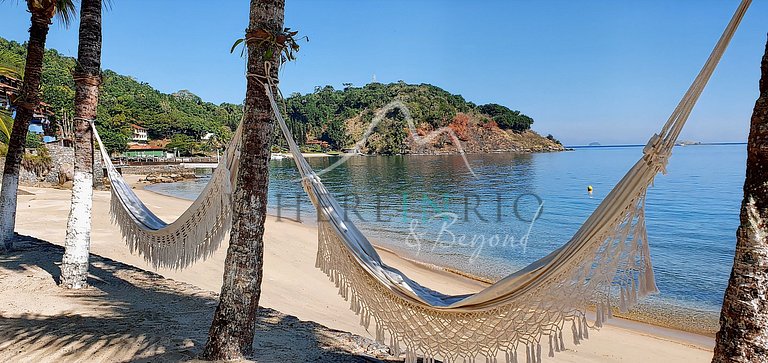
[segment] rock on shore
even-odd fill
[[[191,172],[173,173],[151,173],[142,179],[143,182],[155,184],[156,183],[169,183],[192,179],[195,179],[196,177],[195,173],[190,171]]]

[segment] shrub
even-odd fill
[[[478,107],[478,110],[482,113],[492,118],[498,125],[502,129],[520,132],[528,130],[534,121],[531,117],[523,114],[516,110],[512,110],[504,106],[496,104],[486,104]]]
[[[25,147],[29,149],[36,149],[40,148],[43,144],[41,136],[31,132],[27,132],[26,138]]]
[[[51,169],[53,162],[48,149],[43,145],[41,145],[37,148],[35,153],[25,153],[21,164],[23,168],[35,174],[36,176],[41,177],[47,174]]]
[[[562,145],[562,143],[551,134],[549,134],[545,137],[549,140],[557,144]]]

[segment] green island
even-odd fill
[[[368,154],[432,154],[464,152],[529,152],[562,150],[562,146],[551,134],[544,138],[531,130],[532,118],[520,112],[498,104],[477,105],[438,87],[428,84],[409,84],[402,81],[390,84],[372,83],[360,87],[347,84],[339,91],[331,86],[318,87],[310,94],[293,93],[285,99],[289,125],[303,151],[339,153],[346,150]],[[132,143],[133,127],[145,128],[147,142],[182,156],[213,154],[230,139],[242,116],[242,106],[230,103],[215,104],[204,100],[186,89],[168,95],[155,89],[149,84],[110,70],[104,70],[96,124],[109,151],[115,154],[126,153]],[[71,75],[76,63],[74,58],[63,55],[54,49],[48,49],[45,54],[41,88],[43,99],[53,114],[52,132],[55,136],[56,122],[74,114],[73,103],[75,85]],[[379,123],[361,148],[354,149],[355,143],[362,138],[376,111],[394,100],[402,101],[407,107],[419,137],[448,126],[462,144],[460,150],[449,133],[442,133],[425,144],[413,140],[402,110],[393,110]],[[26,52],[25,44],[0,38],[0,69],[10,76],[21,78]],[[277,137],[272,151],[281,152],[286,144]]]

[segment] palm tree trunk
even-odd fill
[[[220,298],[209,333],[209,338],[203,353],[204,359],[219,360],[239,359],[251,353],[262,279],[264,222],[266,215],[268,179],[268,163],[270,156],[270,144],[273,127],[273,118],[269,101],[260,81],[254,77],[248,77],[247,86],[239,173],[233,195],[233,218],[229,246],[225,263],[223,282]],[[284,12],[284,0],[251,0],[249,29],[254,30],[282,31]],[[266,58],[268,44],[249,41],[248,52],[248,74],[265,76],[264,62],[269,61],[277,65],[279,55],[275,51],[270,59]],[[273,67],[272,77],[276,76],[277,67]]]
[[[46,40],[49,28],[50,18],[33,12],[31,16],[30,38],[28,43],[23,86],[19,98],[13,103],[16,108],[16,114],[9,142],[4,168],[0,193],[0,243],[0,248],[11,249],[12,241],[14,234],[17,200],[17,191],[19,182],[20,166],[25,150],[26,137],[29,124],[40,101],[40,87]]]
[[[75,71],[76,92],[75,97],[75,147],[74,175],[71,204],[61,268],[61,287],[77,289],[87,286],[86,281],[88,272],[93,190],[93,162],[94,156],[91,121],[96,118],[99,95],[101,48],[102,44],[101,25],[102,0],[81,0],[81,17],[79,34],[78,65]]]
[[[762,59],[761,69],[762,73],[759,86],[760,95],[755,105],[751,121],[751,129],[748,141],[747,170],[740,218],[741,223],[737,231],[737,239],[734,264],[726,291],[720,321],[721,327],[716,337],[716,345],[712,362],[768,362],[768,44],[766,44],[766,52]]]

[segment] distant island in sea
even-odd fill
[[[408,84],[401,81],[389,84],[371,83],[358,88],[348,83],[338,90],[331,86],[318,87],[310,94],[292,93],[285,101],[289,125],[304,152],[344,151],[367,154],[447,154],[463,151],[469,153],[562,151],[563,145],[552,135],[542,136],[530,129],[534,119],[519,111],[494,103],[477,105],[431,84]],[[107,148],[115,155],[166,155],[170,152],[180,156],[213,155],[227,143],[242,117],[242,105],[227,103],[217,105],[203,100],[186,89],[170,94],[162,93],[146,83],[110,70],[104,70],[96,125]],[[53,113],[44,133],[55,136],[62,120],[72,119],[75,86],[71,76],[76,60],[49,48],[46,52],[41,89],[46,108]],[[0,38],[0,76],[12,83],[22,77],[26,47],[20,43]],[[416,135],[411,135],[402,110],[395,109],[378,125],[362,147],[353,147],[363,136],[376,111],[394,100],[404,103],[413,119]],[[284,151],[286,146],[281,138],[275,138],[274,152]],[[450,131],[427,138],[422,136],[433,135],[436,130]]]
[[[643,147],[647,145],[645,143],[641,144],[613,144],[603,145],[597,142],[593,142],[586,145],[567,145],[566,147],[567,149],[590,148],[613,148],[636,147]],[[706,145],[710,146],[715,145],[745,145],[747,142],[711,142],[691,141],[688,140],[684,141],[676,142],[675,146],[693,146]]]

